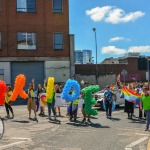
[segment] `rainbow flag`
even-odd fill
[[[141,104],[141,94],[137,94],[129,90],[127,87],[123,86],[122,89],[121,98],[123,98],[128,101],[131,102],[132,102],[140,106]]]

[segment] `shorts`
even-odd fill
[[[34,99],[33,98],[29,98],[28,101],[27,106],[29,111],[30,110],[36,110],[36,104]]]

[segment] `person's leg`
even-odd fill
[[[72,113],[73,109],[73,103],[71,101],[70,108],[70,122],[72,120],[73,116],[73,111]]]
[[[86,120],[86,115],[84,110],[85,106],[85,104],[83,104],[82,109],[83,118],[82,122],[85,122]]]
[[[58,107],[59,116],[61,116],[60,107]]]
[[[146,129],[144,130],[148,130],[149,129],[150,119],[150,110],[147,110],[146,113]]]
[[[8,105],[8,109],[10,110],[12,114],[12,118],[14,118],[14,115],[13,110],[11,106],[12,105]]]
[[[53,112],[54,118],[55,120],[56,118],[56,114],[54,106],[55,105],[55,101],[53,101],[51,105],[51,108]]]
[[[112,110],[112,103],[113,102],[109,103],[109,115],[111,118]]]
[[[39,108],[39,100],[37,100],[36,103],[36,112],[38,112]]]
[[[7,114],[7,118],[9,118],[9,112],[8,105],[9,104],[5,103],[6,112]]]
[[[108,115],[109,103],[107,101],[105,105],[106,107],[106,117],[108,117]]]
[[[48,109],[48,114],[50,120],[51,118],[51,103],[47,103]]]
[[[142,112],[144,110],[140,109],[140,106],[139,108],[139,118],[141,119],[143,117]]]

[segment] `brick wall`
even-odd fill
[[[99,64],[97,65],[98,69],[98,74],[99,76],[109,74],[117,74],[115,75],[121,74],[121,73],[123,69],[127,70],[128,74],[127,75],[127,79],[130,83],[131,82],[133,81],[132,77],[135,77],[139,75],[140,76],[140,80],[142,81],[146,81],[146,71],[144,70],[138,70],[138,58],[128,58],[128,63],[126,64]],[[87,64],[83,65],[82,63],[82,65],[76,64],[75,67],[75,74],[88,75],[92,75],[96,74],[96,65],[94,64]],[[131,78],[128,77],[130,76]]]
[[[0,57],[20,57],[24,56],[25,57],[29,56],[42,57],[69,57],[69,15],[68,4],[68,0],[63,0],[63,13],[59,14],[54,14],[52,11],[52,0],[37,0],[36,3],[36,13],[17,13],[16,8],[16,0],[3,0],[2,3],[2,8],[0,12],[0,32],[2,32],[2,48],[0,51]],[[37,34],[37,50],[17,50],[17,32],[36,32]],[[53,33],[56,32],[62,32],[63,34],[64,46],[64,50],[62,51],[54,51],[53,48]]]

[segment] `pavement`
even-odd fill
[[[91,117],[92,124],[86,123],[87,124],[82,123],[82,114],[80,108],[78,112],[78,117],[76,122],[70,122],[68,117],[66,115],[66,107],[61,107],[61,117],[57,117],[57,121],[51,121],[50,123],[47,117],[38,117],[38,122],[32,120],[28,120],[28,112],[26,106],[13,106],[15,117],[14,119],[5,119],[6,114],[4,106],[0,108],[0,116],[3,117],[5,130],[2,139],[0,139],[0,150],[29,150],[27,149],[36,150],[150,150],[150,141],[149,139],[150,135],[150,131],[144,131],[145,127],[145,119],[139,120],[138,117],[138,107],[135,111],[133,120],[127,119],[127,115],[122,108],[117,109],[113,114],[112,119],[107,119],[104,111],[100,111],[97,107],[99,114],[95,117]],[[47,107],[45,111],[47,113]]]

